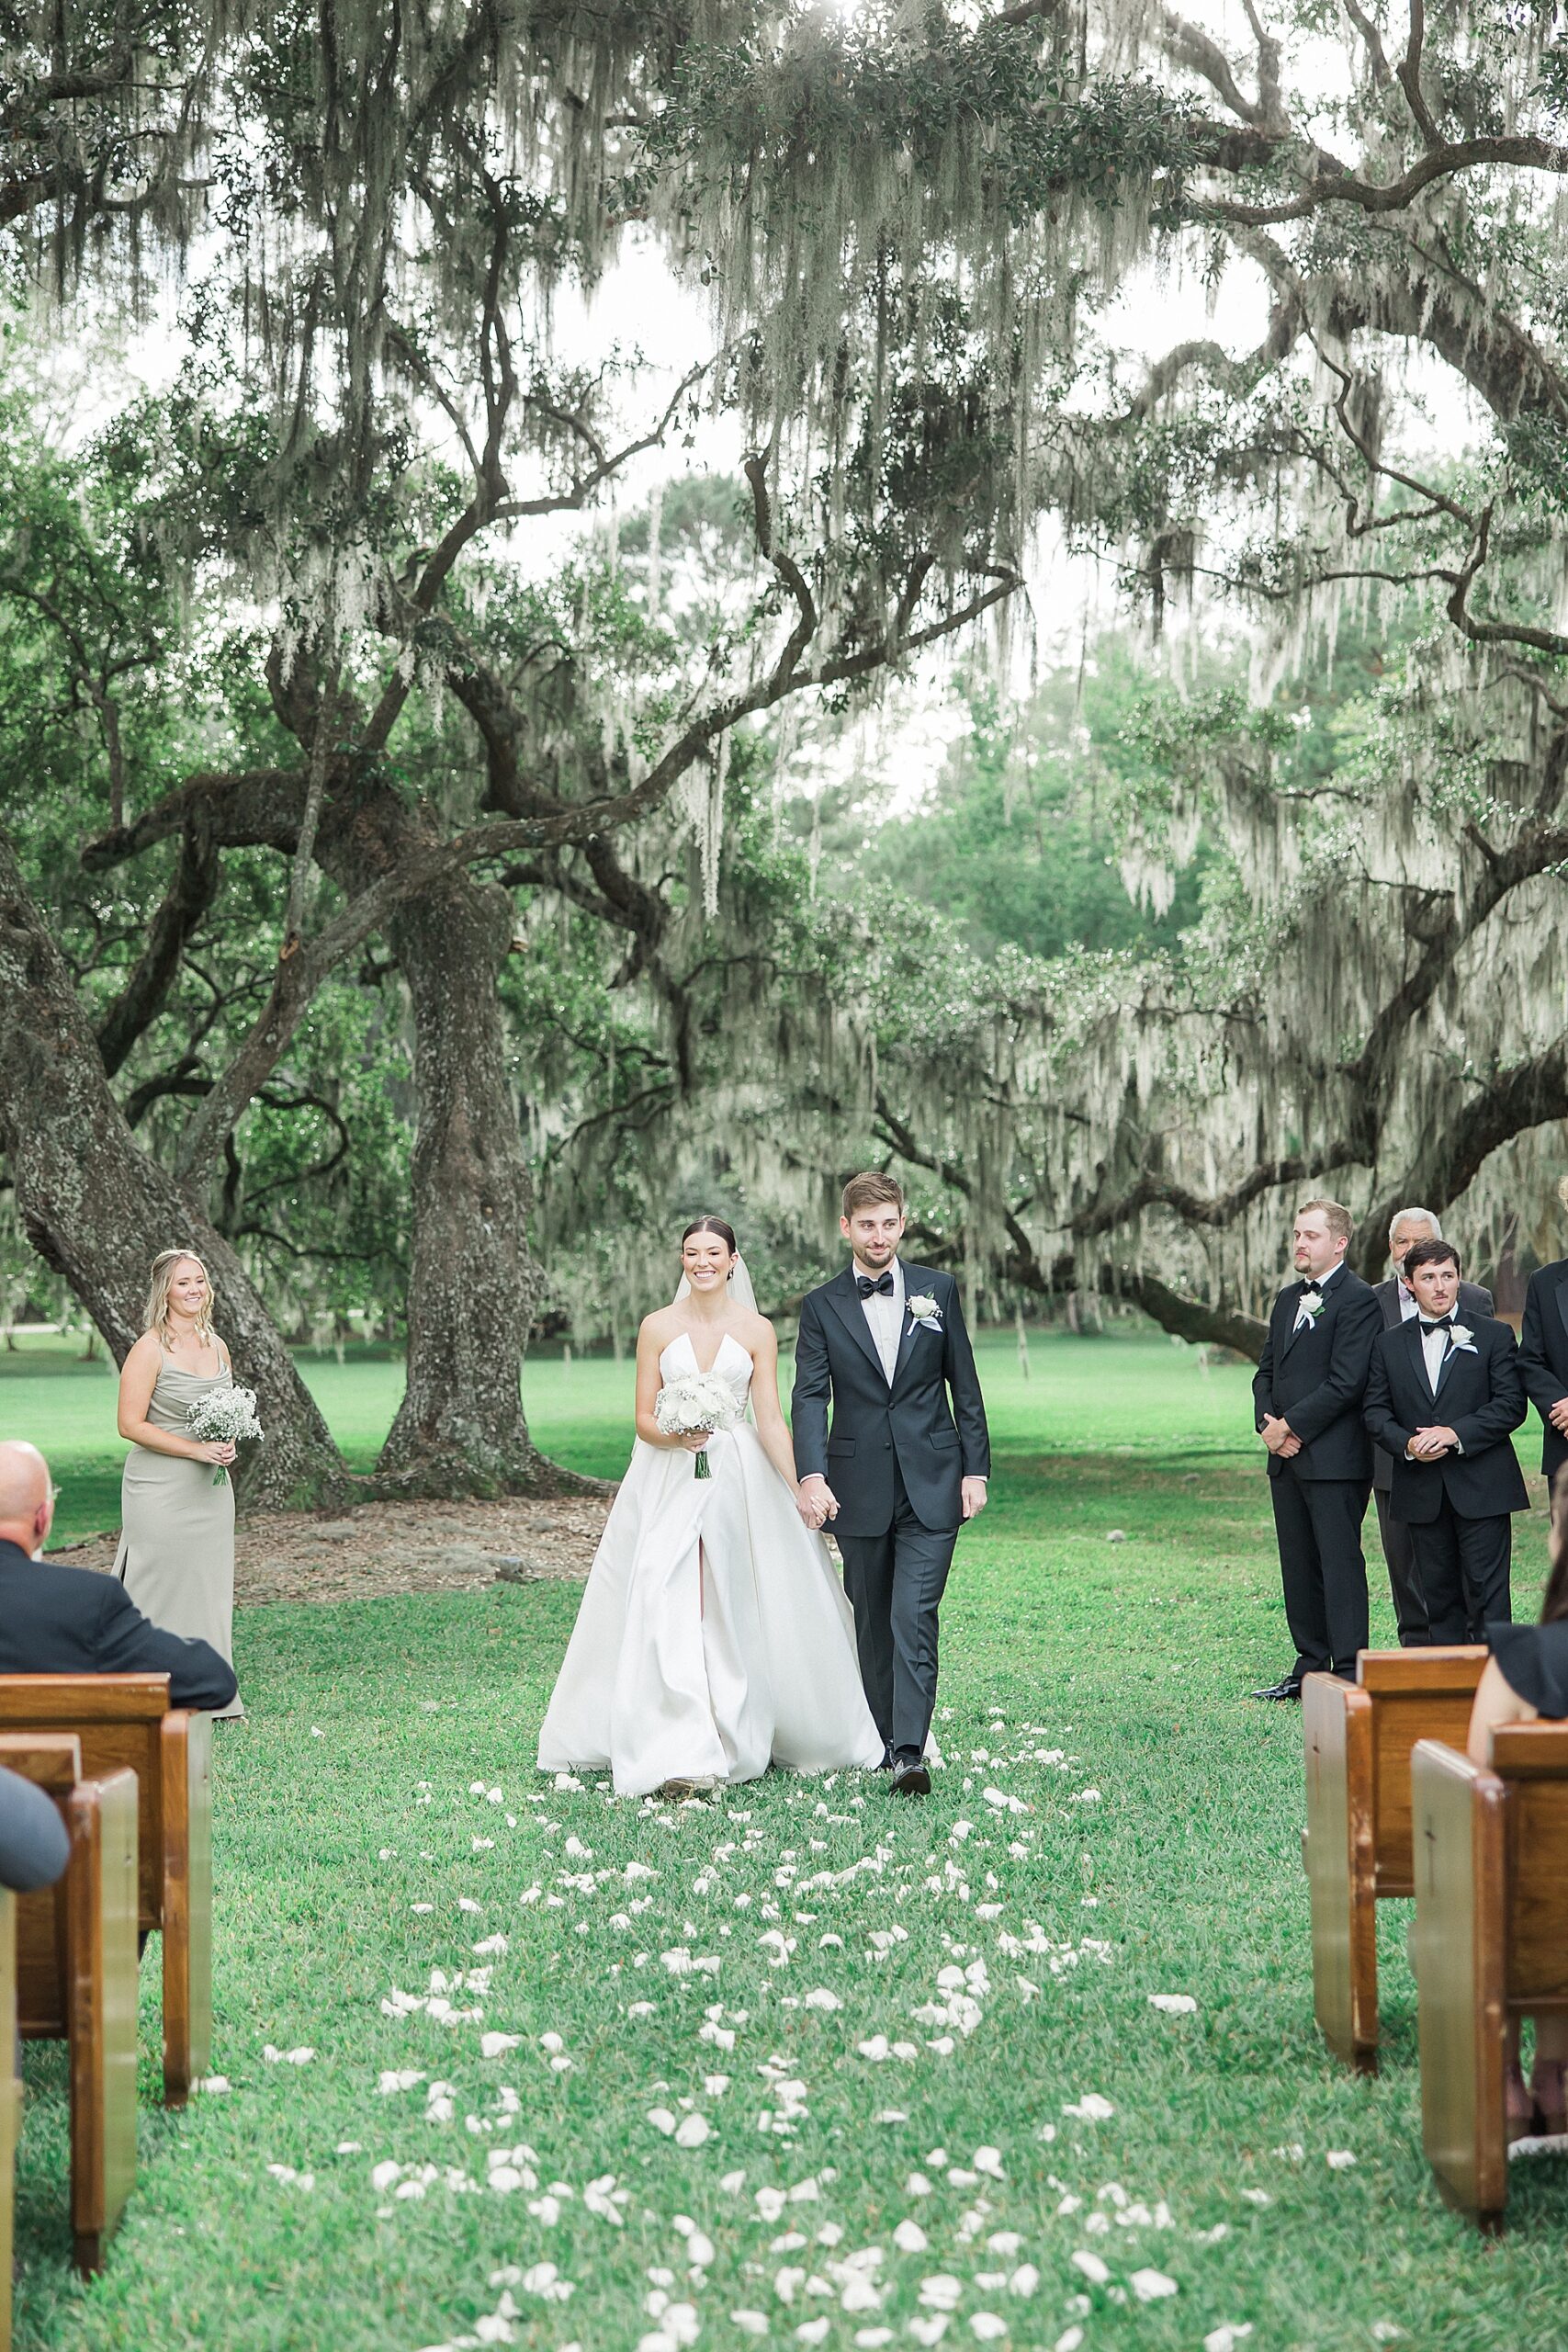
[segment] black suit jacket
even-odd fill
[[[1462,1281],[1459,1286],[1457,1311],[1461,1320],[1471,1325],[1483,1318],[1491,1319],[1495,1312],[1494,1295],[1486,1287]],[[1392,1275],[1373,1286],[1386,1329],[1398,1329],[1404,1320],[1402,1311],[1402,1283]],[[1386,1493],[1391,1489],[1393,1459],[1383,1447],[1373,1443],[1373,1484],[1379,1489]]]
[[[1371,1350],[1382,1319],[1372,1288],[1342,1263],[1324,1293],[1323,1310],[1313,1327],[1294,1329],[1303,1285],[1298,1279],[1282,1290],[1272,1312],[1253,1385],[1258,1429],[1266,1414],[1283,1416],[1303,1444],[1289,1464],[1297,1477],[1311,1480],[1370,1480],[1372,1453],[1362,1418],[1362,1403]],[[1280,1476],[1288,1465],[1280,1456],[1268,1456],[1269,1475]]]
[[[1541,1470],[1550,1478],[1568,1458],[1568,1438],[1552,1427],[1548,1417],[1551,1407],[1568,1395],[1568,1258],[1540,1267],[1529,1280],[1518,1345],[1519,1368],[1528,1396],[1543,1419]]]
[[[0,1887],[25,1893],[53,1883],[62,1873],[69,1858],[69,1838],[56,1805],[45,1792],[9,1770],[0,1769]],[[10,2064],[8,2053],[0,2058],[0,2064]]]
[[[1418,1525],[1438,1518],[1445,1494],[1456,1511],[1466,1518],[1494,1517],[1529,1508],[1528,1495],[1510,1438],[1528,1412],[1513,1333],[1506,1324],[1486,1317],[1470,1324],[1472,1349],[1448,1351],[1434,1395],[1427,1375],[1418,1318],[1381,1333],[1373,1351],[1365,1400],[1366,1427],[1392,1459],[1391,1510],[1395,1519]],[[1439,1423],[1452,1427],[1464,1451],[1423,1463],[1412,1462],[1404,1450],[1416,1429]]]
[[[0,1674],[152,1672],[169,1674],[171,1705],[201,1710],[223,1709],[235,1698],[238,1681],[231,1666],[207,1643],[181,1638],[156,1627],[137,1610],[118,1580],[110,1575],[32,1559],[16,1544],[0,1539]]]
[[[834,1530],[853,1536],[880,1535],[893,1524],[896,1462],[912,1509],[923,1525],[937,1530],[957,1529],[962,1520],[961,1482],[964,1476],[989,1476],[988,1434],[981,1392],[956,1283],[951,1275],[904,1262],[906,1300],[929,1293],[937,1302],[938,1317],[924,1326],[906,1309],[893,1382],[889,1387],[850,1268],[803,1299],[796,1349],[792,1419],[797,1476],[825,1476],[840,1505]]]

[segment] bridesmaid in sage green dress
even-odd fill
[[[187,1431],[190,1405],[215,1388],[233,1385],[228,1349],[211,1328],[212,1290],[203,1262],[187,1251],[162,1252],[153,1263],[143,1332],[126,1357],[119,1383],[118,1431],[131,1444],[122,1478],[122,1531],[115,1566],[130,1598],[146,1617],[168,1633],[207,1641],[231,1665],[235,1495],[227,1473],[237,1451],[232,1443],[196,1440]],[[223,1715],[240,1718],[245,1713],[238,1695]]]

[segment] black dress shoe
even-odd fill
[[[1300,1679],[1287,1677],[1271,1685],[1257,1689],[1249,1695],[1259,1701],[1286,1702],[1300,1700],[1302,1686]]]
[[[913,1753],[902,1753],[895,1757],[892,1770],[892,1787],[896,1792],[908,1796],[923,1796],[930,1793],[931,1785],[929,1772],[920,1756]]]

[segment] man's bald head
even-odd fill
[[[39,1548],[47,1537],[53,1514],[49,1468],[39,1449],[23,1441],[0,1442],[0,1539],[14,1542],[30,1554]]]

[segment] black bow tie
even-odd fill
[[[1303,1278],[1301,1287],[1303,1293],[1321,1294],[1321,1283],[1315,1278]]]
[[[892,1271],[887,1271],[876,1279],[864,1275],[856,1275],[856,1286],[860,1296],[864,1299],[875,1295],[895,1295],[896,1284]]]
[[[1439,1318],[1430,1319],[1419,1317],[1422,1332],[1451,1331],[1455,1318],[1451,1314]]]

